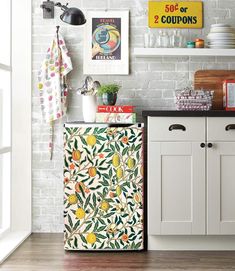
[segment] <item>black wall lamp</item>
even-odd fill
[[[86,21],[85,17],[83,13],[80,9],[72,7],[73,8],[68,8],[68,3],[65,5],[63,5],[59,2],[56,3],[52,1],[48,0],[42,3],[41,7],[43,10],[43,18],[46,19],[50,19],[54,18],[54,8],[55,6],[61,8],[61,9],[63,12],[60,16],[61,20],[66,23],[73,25],[82,25],[86,23]]]

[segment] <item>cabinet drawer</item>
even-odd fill
[[[208,141],[235,141],[235,117],[215,117],[211,118],[208,118],[207,121],[208,133],[207,137]]]
[[[188,117],[148,117],[148,135],[149,141],[198,141],[205,142],[205,118],[203,117],[192,118]]]

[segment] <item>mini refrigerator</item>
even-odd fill
[[[143,207],[143,124],[128,125],[126,124],[120,125],[71,123],[66,123],[64,127],[64,221],[65,225],[64,234],[64,246],[65,250],[141,250],[144,248]]]

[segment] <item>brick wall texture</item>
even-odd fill
[[[83,27],[77,27],[66,25],[59,20],[60,10],[56,9],[55,19],[43,20],[40,6],[42,0],[32,0],[33,32],[33,75],[32,104],[33,112],[32,117],[33,139],[33,166],[32,170],[33,182],[33,232],[63,232],[63,121],[82,120],[81,103],[81,97],[74,93],[69,94],[69,111],[66,119],[57,123],[55,127],[55,142],[54,159],[50,162],[48,152],[48,126],[42,121],[37,84],[37,72],[44,57],[48,46],[55,33],[56,25],[60,25],[64,37],[71,55],[74,68],[69,77],[70,84],[74,88],[81,86],[84,78],[83,71]],[[147,109],[174,109],[174,90],[191,84],[195,70],[203,69],[235,69],[235,58],[227,57],[174,57],[136,58],[132,55],[134,47],[143,47],[144,43],[143,35],[148,31],[147,22],[147,0],[70,0],[68,5],[81,8],[84,12],[88,9],[130,9],[130,76],[111,76],[107,75],[99,76],[94,76],[94,79],[99,80],[103,83],[116,82],[120,84],[122,88],[118,97],[119,103],[135,105],[141,122],[141,111]],[[181,30],[188,40],[198,37],[206,37],[212,23],[227,23],[234,26],[235,6],[234,0],[204,0],[204,28],[197,30]],[[158,30],[154,29],[150,32],[157,34]]]

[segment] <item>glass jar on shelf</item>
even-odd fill
[[[161,46],[161,38],[160,37],[162,34],[160,30],[156,35],[155,38],[155,46],[156,48],[160,48]]]
[[[159,45],[161,46],[158,46],[162,48],[166,48],[170,47],[170,41],[168,33],[165,31],[160,31],[159,34]]]
[[[174,30],[171,36],[171,47],[175,48],[179,48],[183,47],[183,37],[180,32],[179,30]]]
[[[147,48],[153,48],[155,43],[155,38],[153,33],[149,32],[147,33],[145,33],[144,36],[144,47]]]

